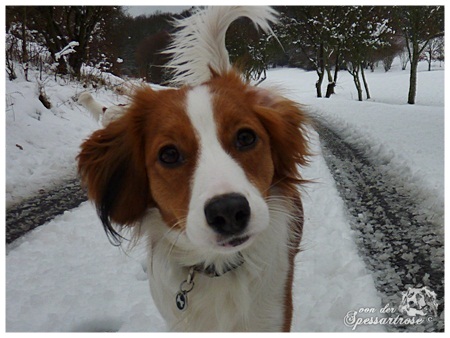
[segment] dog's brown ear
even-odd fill
[[[274,164],[275,172],[272,184],[288,188],[292,188],[295,185],[302,182],[298,169],[298,165],[302,166],[308,164],[308,156],[310,156],[306,126],[310,122],[298,104],[294,102],[265,89],[252,87],[249,93],[252,97],[255,111],[261,122],[264,126],[270,137],[271,141],[272,157]]]
[[[95,203],[99,216],[108,235],[114,244],[119,244],[121,237],[110,223],[114,222],[122,226],[132,226],[143,217],[148,207],[152,206],[149,183],[146,172],[144,148],[144,117],[140,115],[138,111],[132,111],[106,127],[95,132],[81,145],[81,151],[78,157],[78,168],[83,183],[87,188],[89,198]]]

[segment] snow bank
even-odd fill
[[[105,104],[124,103],[124,98],[111,91],[102,88],[97,90],[84,88],[80,83],[66,81],[59,78],[55,80],[54,76],[44,75],[44,80],[40,80],[37,70],[29,69],[29,82],[25,80],[18,66],[18,79],[12,81],[6,80],[6,142],[6,206],[20,202],[24,198],[37,193],[41,189],[47,189],[58,184],[63,180],[76,175],[76,167],[75,158],[79,151],[79,146],[84,139],[100,126],[81,105],[76,103],[77,98],[80,93],[87,90],[91,91],[94,96]],[[41,85],[52,105],[50,109],[45,108],[38,98]]]

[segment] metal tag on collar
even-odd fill
[[[177,308],[181,311],[183,311],[187,309],[188,305],[188,296],[187,294],[193,289],[194,285],[195,285],[193,280],[195,272],[193,267],[191,267],[188,275],[187,279],[183,281],[180,285],[180,288],[178,293],[177,294],[175,299]]]

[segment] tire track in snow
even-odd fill
[[[443,231],[438,230],[444,226],[425,208],[421,207],[420,202],[403,183],[395,177],[395,173],[390,174],[373,164],[351,145],[343,141],[337,134],[317,120],[316,129],[320,136],[322,152],[328,166],[336,182],[337,187],[348,209],[351,225],[356,235],[356,240],[368,268],[372,271],[377,289],[382,296],[383,305],[397,308],[402,299],[402,292],[407,291],[409,287],[415,288],[427,286],[436,293],[439,304],[438,317],[421,325],[393,326],[386,327],[391,331],[415,331],[444,332],[444,242]]]
[[[65,181],[57,187],[37,195],[24,200],[18,204],[6,209],[6,243],[11,243],[18,238],[22,236],[29,231],[51,220],[58,215],[62,214],[66,211],[77,207],[83,202],[87,200],[86,192],[82,189],[78,178],[74,178]]]

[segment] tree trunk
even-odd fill
[[[78,49],[76,53],[69,54],[68,57],[70,68],[71,75],[75,76],[79,80],[81,76],[81,69],[84,58],[84,55],[79,55],[84,53],[83,52],[83,48],[77,47]]]
[[[22,33],[22,62],[24,69],[25,80],[28,81],[28,62],[27,41],[26,27],[27,21],[27,9],[25,5],[23,8]]]
[[[415,104],[415,100],[417,84],[417,67],[418,63],[416,59],[415,61],[415,56],[411,62],[410,79],[410,84],[408,96],[408,104]]]
[[[327,65],[326,70],[328,79],[328,83],[327,87],[326,96],[324,97],[328,98],[333,94],[334,94],[335,83],[333,80],[333,79],[329,65]]]
[[[367,81],[366,80],[364,69],[364,68],[361,64],[361,75],[362,77],[365,90],[367,99],[368,99],[372,98],[370,97],[370,93]]]
[[[336,51],[335,66],[335,68],[333,81],[336,85],[338,76],[340,61],[340,46],[339,46]]]
[[[411,66],[410,73],[410,84],[407,103],[410,104],[415,104],[416,91],[417,87],[417,70],[419,58],[418,50],[418,46],[414,44],[413,46],[412,57],[410,61]]]
[[[67,75],[68,73],[68,67],[66,62],[62,56],[57,62],[56,73],[62,75]],[[53,58],[54,59],[55,59],[54,55]]]
[[[429,55],[428,60],[428,71],[431,71],[432,55],[433,53],[432,48],[430,43],[428,54],[429,54],[428,57]]]
[[[316,82],[315,87],[316,85],[316,89],[317,97],[320,98],[322,97],[321,86],[323,81],[324,73],[319,71],[317,71],[319,78]]]
[[[363,101],[362,92],[361,84],[359,79],[359,75],[357,72],[354,76],[354,79],[357,90],[358,96],[358,101]]]
[[[352,62],[352,69],[350,70],[349,71],[353,78],[358,95],[358,101],[363,101],[362,90],[361,84],[359,78],[359,67],[360,69],[359,63],[355,66]]]
[[[319,49],[318,62],[318,66],[317,73],[319,77],[318,81],[316,83],[316,87],[317,97],[320,98],[322,97],[321,87],[325,73],[325,68],[324,51],[324,47],[323,43],[321,43]]]
[[[326,98],[330,98],[332,94],[336,93],[334,92],[335,84],[334,82],[329,82],[331,83],[328,83],[326,94]]]
[[[340,47],[339,45],[336,51],[335,50],[336,55],[335,60],[335,65],[334,76],[332,82],[328,84],[326,97],[328,98],[332,95],[330,94],[335,94],[335,92],[334,90],[336,86],[338,77],[340,61]]]

